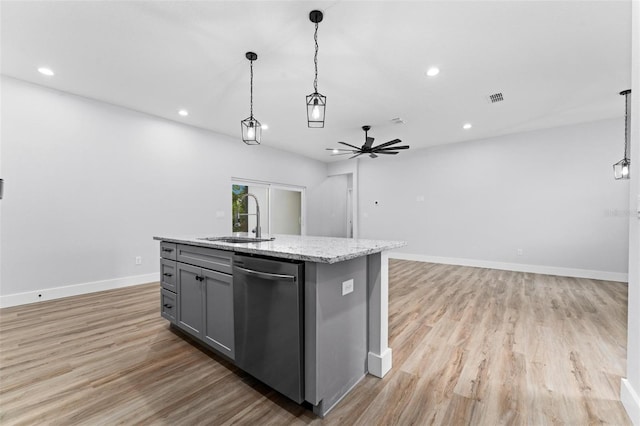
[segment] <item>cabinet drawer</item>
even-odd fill
[[[162,287],[172,292],[176,292],[176,275],[177,277],[176,262],[174,261],[165,259],[161,259],[161,269],[160,274]]]
[[[198,266],[212,270],[229,274],[232,273],[231,260],[233,252],[208,248],[185,245],[177,245],[177,261]]]
[[[176,253],[177,251],[176,246],[178,246],[174,243],[161,242],[160,254],[162,258],[163,258],[171,260],[176,260]]]
[[[176,294],[172,292],[165,289],[161,289],[161,316],[173,323],[176,323],[177,298]]]

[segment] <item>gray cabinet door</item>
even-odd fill
[[[225,274],[203,269],[202,273],[204,277],[204,298],[205,302],[204,306],[205,312],[204,334],[203,338],[208,345],[221,352],[233,360],[235,355],[234,342],[234,323],[233,300],[233,281],[231,275]]]
[[[194,266],[177,263],[178,272],[177,291],[178,298],[177,323],[179,327],[193,335],[202,339],[203,319],[203,311],[202,269]]]

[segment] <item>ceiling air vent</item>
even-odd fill
[[[503,94],[500,92],[486,96],[489,103],[495,103],[502,102],[504,99]]]

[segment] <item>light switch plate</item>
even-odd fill
[[[219,218],[223,218],[225,215],[224,211],[217,211],[216,213],[216,217]]]
[[[354,289],[354,281],[353,279],[349,279],[349,280],[343,282],[342,285],[342,294],[343,296],[347,294],[352,293]]]

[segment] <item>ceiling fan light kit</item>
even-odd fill
[[[618,162],[613,165],[614,174],[614,178],[617,180],[630,179],[630,170],[629,147],[628,141],[629,137],[630,129],[630,116],[629,118],[630,102],[631,102],[630,97],[631,90],[625,90],[619,93],[625,96],[625,135],[624,156],[622,160]]]
[[[315,24],[315,29],[314,36],[315,46],[314,65],[315,69],[314,86],[314,92],[306,97],[306,102],[308,126],[310,128],[323,128],[325,120],[326,97],[319,93],[317,88],[318,72],[318,40],[317,42],[318,24],[323,20],[323,12],[316,10],[310,12],[309,17],[310,21]]]
[[[247,118],[241,121],[242,140],[249,145],[256,145],[260,144],[261,134],[261,130],[262,130],[260,122],[253,116],[253,61],[257,60],[257,54],[253,52],[246,52],[245,56],[250,62],[250,116]]]
[[[398,146],[392,146],[402,142],[400,139],[395,139],[373,147],[374,138],[368,136],[368,132],[372,127],[368,125],[362,127],[365,133],[365,143],[360,147],[343,142],[337,142],[352,149],[336,148],[325,148],[332,151],[332,156],[338,155],[353,154],[349,159],[352,159],[364,154],[368,154],[372,158],[376,158],[380,155],[397,155],[399,150],[409,149],[410,145]]]

